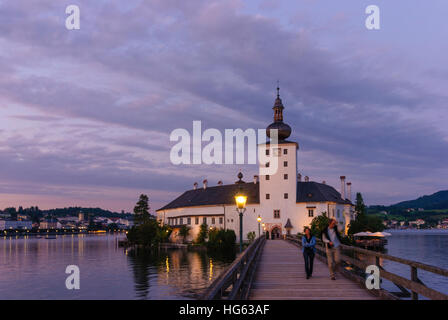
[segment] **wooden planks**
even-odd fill
[[[301,250],[289,242],[281,240],[267,240],[261,256],[249,297],[249,299],[270,300],[368,300],[376,298],[365,289],[348,279],[338,274],[336,282],[330,279],[327,265],[315,258],[314,265],[313,277],[307,280],[304,266],[304,262]]]

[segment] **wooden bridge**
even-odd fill
[[[356,247],[341,245],[341,258],[342,266],[336,276],[336,281],[330,279],[323,244],[316,244],[317,252],[315,259],[313,275],[310,279],[306,279],[303,257],[301,251],[301,243],[297,237],[290,236],[283,240],[267,240],[263,237],[259,238],[246,249],[211,285],[204,293],[202,299],[214,300],[225,299],[288,300],[350,300],[393,299],[407,298],[418,299],[419,294],[431,299],[442,300],[448,300],[448,295],[428,287],[418,278],[417,269],[448,277],[448,270]],[[389,280],[399,288],[400,292],[389,292],[383,289],[374,289],[368,290],[365,285],[365,268],[373,262],[381,269],[380,278]],[[410,269],[410,280],[382,269],[380,259],[393,261],[407,265]]]
[[[298,247],[287,241],[278,240],[276,241],[267,241],[262,253],[256,273],[256,275],[251,287],[249,299],[266,300],[320,300],[335,299],[340,300],[377,299],[373,295],[369,294],[367,290],[362,288],[357,284],[341,275],[338,276],[336,281],[330,280],[328,266],[323,262],[315,258],[314,265],[313,276],[307,280],[304,265],[303,255]]]

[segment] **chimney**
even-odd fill
[[[298,182],[301,182],[302,178],[302,176],[299,172],[297,176]]]
[[[219,185],[217,186],[222,186],[223,184],[222,180],[219,180],[217,184]]]
[[[346,177],[344,176],[340,176],[341,184],[341,197],[344,201],[346,199],[345,186],[345,181]]]
[[[197,191],[198,184],[196,181],[193,185],[195,191],[196,189]]]
[[[204,181],[203,179],[203,189],[205,190],[207,187],[208,182],[206,178]]]
[[[352,183],[351,182],[347,182],[347,196],[349,201],[353,200],[352,199],[351,188]]]
[[[306,181],[304,182],[309,182],[309,177],[307,176],[305,176],[304,180]]]
[[[254,181],[253,179],[255,185],[256,184],[259,182],[259,176],[258,175],[254,175]]]

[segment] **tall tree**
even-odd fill
[[[134,208],[134,212],[135,216],[134,215],[134,220],[137,224],[146,222],[150,219],[149,208],[150,210],[149,203],[149,199],[147,195],[143,194],[141,194],[139,199]]]

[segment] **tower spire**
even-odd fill
[[[270,125],[268,126],[267,131],[267,136],[270,137],[270,130],[273,129],[277,129],[278,131],[278,136],[279,140],[283,140],[289,137],[291,133],[291,129],[290,126],[283,122],[283,111],[284,107],[282,101],[280,97],[280,90],[279,81],[277,81],[277,97],[276,97],[274,105],[272,109],[274,110],[274,122]]]

